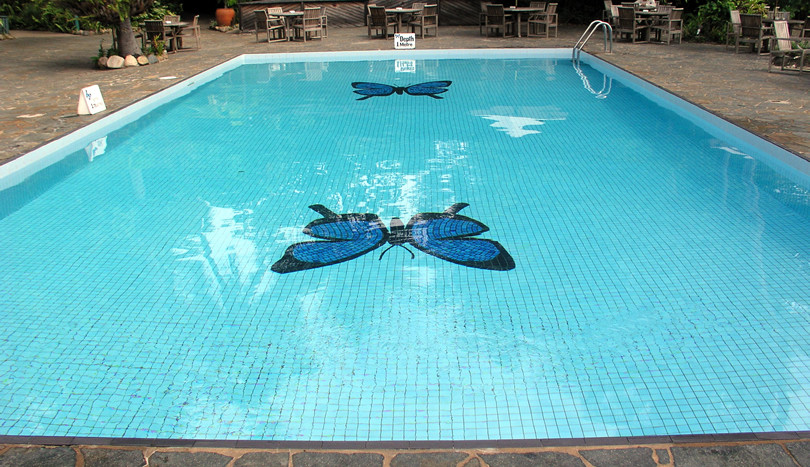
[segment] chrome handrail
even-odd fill
[[[572,61],[579,61],[581,50],[596,30],[601,27],[604,33],[604,47],[606,53],[612,53],[613,37],[612,26],[607,22],[599,20],[593,20],[590,24],[583,34],[582,34],[572,50]]]

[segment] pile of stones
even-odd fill
[[[127,67],[132,67],[143,66],[157,63],[168,58],[168,55],[165,51],[161,57],[154,54],[134,56],[128,54],[125,58],[118,55],[112,55],[108,57],[100,57],[97,62],[98,69],[117,69]]]

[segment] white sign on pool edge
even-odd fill
[[[394,49],[415,49],[415,44],[416,38],[415,33],[398,33],[394,35]]]
[[[107,109],[104,102],[98,84],[81,89],[77,113],[80,115],[94,114]]]

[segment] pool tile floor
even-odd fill
[[[665,437],[474,442],[346,443],[256,443],[207,441],[125,440],[0,437],[0,466],[156,466],[160,465],[227,466],[271,465],[446,466],[573,465],[581,466],[648,465],[706,466],[727,465],[810,466],[810,432]],[[40,32],[11,31],[15,39],[0,41],[0,61],[6,64],[3,87],[4,101],[0,108],[0,140],[4,142],[0,162],[8,161],[174,83],[242,53],[304,52],[390,49],[390,41],[368,40],[365,28],[331,28],[328,39],[303,43],[256,43],[254,34],[226,34],[204,29],[201,50],[176,53],[166,61],[147,67],[102,71],[92,69],[89,59],[98,49],[100,41],[111,44],[109,35],[78,36]],[[601,54],[603,42],[595,37],[585,49],[607,60],[810,160],[810,73],[767,73],[767,57],[747,53],[735,54],[721,45],[689,43],[674,45],[615,43],[613,54]],[[572,47],[585,26],[561,26],[558,39],[483,38],[475,26],[466,27],[443,27],[441,37],[417,41],[418,48]],[[98,83],[109,111],[92,116],[76,116],[79,88]]]

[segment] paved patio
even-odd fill
[[[575,466],[656,465],[700,466],[727,465],[810,466],[810,432],[665,437],[477,442],[346,443],[292,443],[130,440],[0,437],[0,466],[124,466],[161,465],[215,466],[285,465],[440,466],[567,465]],[[391,41],[367,39],[365,28],[330,29],[327,40],[302,43],[256,43],[254,34],[226,34],[204,29],[201,50],[173,54],[167,61],[147,67],[102,71],[92,69],[90,58],[97,53],[101,39],[109,48],[110,35],[73,36],[38,32],[12,31],[16,39],[0,41],[0,59],[5,73],[0,85],[3,97],[0,113],[1,164],[187,77],[243,53],[390,49]],[[767,58],[748,53],[736,54],[716,44],[692,44],[672,45],[615,43],[614,54],[602,54],[601,34],[593,37],[586,50],[717,114],[810,160],[810,73],[767,73]],[[571,47],[585,27],[561,27],[558,39],[482,38],[477,27],[441,27],[441,37],[416,41],[419,48]],[[75,116],[80,87],[99,84],[109,111],[93,116]],[[178,79],[159,79],[171,75]]]
[[[368,39],[365,28],[331,28],[328,38],[300,43],[257,43],[253,34],[235,34],[203,29],[202,50],[173,53],[167,61],[144,67],[102,71],[91,68],[91,57],[97,54],[100,41],[108,48],[112,42],[109,35],[78,36],[40,32],[13,31],[16,40],[0,41],[0,63],[4,63],[3,101],[0,105],[0,138],[4,143],[0,163],[17,157],[48,141],[54,139],[176,82],[159,78],[169,76],[188,77],[240,54],[251,53],[391,49],[391,41]],[[767,73],[767,57],[749,53],[735,54],[722,45],[685,43],[677,45],[615,43],[613,54],[603,54],[602,34],[595,34],[585,49],[615,64],[806,158],[810,158],[810,73],[785,72]],[[562,26],[558,38],[483,38],[476,27],[442,27],[438,38],[418,40],[418,48],[573,47],[585,26]],[[108,111],[94,116],[76,116],[79,88],[93,84],[100,85]]]

